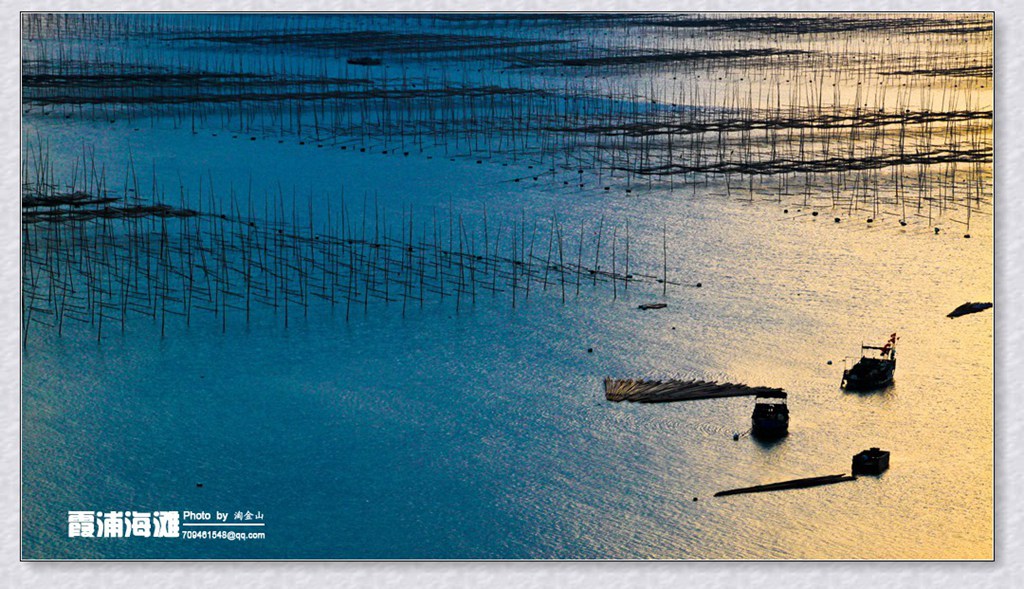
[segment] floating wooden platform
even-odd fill
[[[784,392],[781,388],[753,387],[742,384],[722,383],[701,380],[687,381],[669,380],[665,381],[604,378],[604,383],[606,399],[613,402],[626,401],[644,403],[658,403],[741,396],[754,396],[766,394],[772,397]]]
[[[856,476],[840,474],[822,476],[798,479],[768,484],[722,491],[715,493],[714,497],[741,494],[765,492],[783,490],[813,487],[849,481],[856,480]]]

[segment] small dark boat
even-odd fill
[[[663,303],[648,303],[646,304],[642,304],[637,307],[642,310],[662,309],[667,307],[667,304]]]
[[[890,451],[881,450],[877,447],[873,447],[868,450],[864,450],[853,457],[852,464],[852,473],[855,475],[861,474],[878,475],[889,468]]]
[[[992,302],[966,302],[955,309],[946,316],[950,318],[954,318],[969,314],[977,313],[993,307]]]
[[[848,390],[873,390],[887,386],[893,382],[896,365],[895,347],[898,339],[894,332],[887,343],[882,346],[876,346],[862,345],[861,349],[862,355],[861,359],[851,368],[844,370],[841,386]]]
[[[752,415],[752,428],[751,433],[758,438],[767,439],[774,439],[784,436],[788,433],[789,413],[786,401],[787,393],[779,391],[777,392],[761,392],[755,398],[755,405]]]

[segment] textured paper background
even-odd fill
[[[693,587],[781,586],[793,589],[828,587],[967,587],[971,588],[1024,586],[1024,547],[1022,541],[1024,390],[1016,384],[1024,381],[1020,291],[1024,288],[1022,267],[1024,195],[1022,111],[1016,103],[1022,99],[1021,65],[1024,60],[1024,11],[1012,1],[791,1],[787,2],[606,0],[513,1],[479,0],[299,2],[166,0],[141,2],[105,1],[15,1],[0,7],[0,104],[4,105],[0,121],[0,195],[0,366],[3,370],[0,388],[0,587],[107,587],[142,586],[160,589],[209,586],[236,587],[466,587],[671,587],[678,589]],[[185,562],[115,563],[108,562],[20,563],[20,421],[19,126],[19,10],[52,11],[216,10],[417,11],[507,11],[514,10],[609,11],[802,10],[806,11],[873,10],[930,11],[995,10],[995,90],[996,328],[995,437],[996,443],[995,562],[638,562],[616,563],[558,562],[243,562],[221,563]]]

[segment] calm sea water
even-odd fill
[[[30,330],[23,355],[23,555],[28,558],[555,558],[896,558],[991,558],[993,553],[993,313],[948,319],[944,315],[964,301],[993,299],[993,229],[990,216],[974,216],[969,239],[950,221],[938,236],[920,217],[904,228],[891,216],[867,225],[868,212],[845,215],[838,225],[827,208],[817,218],[798,205],[725,197],[721,186],[638,188],[631,196],[564,189],[559,182],[508,183],[531,174],[528,161],[447,159],[345,152],[273,140],[239,141],[216,129],[182,130],[163,120],[102,122],[26,116],[26,141],[44,136],[57,166],[67,169],[86,141],[110,170],[123,170],[130,156],[174,189],[212,176],[221,190],[254,182],[258,193],[280,184],[315,193],[318,207],[342,185],[348,195],[376,194],[384,207],[447,207],[497,218],[548,218],[556,209],[569,223],[629,219],[639,263],[657,269],[665,226],[668,274],[689,286],[612,293],[586,288],[563,304],[559,292],[536,290],[513,309],[505,296],[481,296],[470,306],[432,300],[403,316],[398,305],[373,304],[350,317],[323,303],[285,326],[271,312],[175,326],[162,337],[157,323],[138,319],[98,342],[89,326]],[[244,542],[67,538],[67,511],[76,510],[261,511],[267,538]],[[775,444],[747,437],[752,399],[738,398],[657,405],[612,404],[603,399],[605,377],[702,378],[782,387],[789,391],[790,435]],[[849,471],[851,455],[872,445],[892,451],[892,468],[883,475],[816,489],[712,498],[721,489]],[[901,336],[895,386],[872,394],[847,393],[838,388],[845,358],[895,332]],[[667,309],[642,313],[636,304],[664,300]]]

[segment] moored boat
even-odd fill
[[[759,393],[755,398],[755,405],[752,415],[752,434],[763,439],[769,439],[782,437],[788,433],[789,413],[787,403],[787,395],[784,391]]]
[[[896,364],[896,343],[898,339],[897,334],[893,333],[887,343],[882,346],[861,345],[861,359],[850,368],[844,370],[841,385],[846,390],[872,390],[882,388],[893,383]]]
[[[876,475],[880,475],[889,468],[890,451],[881,450],[879,447],[873,447],[859,453],[853,457],[852,464],[852,473],[855,475],[865,474]]]

